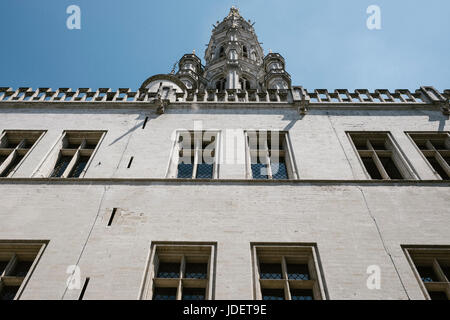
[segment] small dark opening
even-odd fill
[[[185,288],[183,289],[182,300],[205,300],[205,289],[203,288]]]
[[[281,264],[277,263],[261,263],[260,266],[260,278],[263,279],[282,279],[282,273]]]
[[[117,209],[118,208],[113,208],[112,212],[110,216],[110,218],[108,222],[108,226],[111,226],[115,216]]]
[[[423,282],[434,282],[438,281],[435,273],[432,266],[419,266],[418,265],[417,270],[419,273]]]
[[[143,126],[142,124],[142,129],[145,129],[146,125],[148,121],[148,116],[147,116],[144,121]]]
[[[449,177],[446,172],[439,163],[434,157],[427,157],[427,159],[436,172],[438,173],[443,180],[448,180],[449,178]]]
[[[372,158],[373,157],[362,157],[362,160],[367,171],[372,179],[382,179],[382,177]]]
[[[127,166],[127,168],[130,168],[134,158],[132,155]]]
[[[180,263],[167,263],[161,262],[158,267],[157,278],[179,278],[180,276]]]
[[[431,300],[448,300],[447,295],[446,296],[445,292],[435,291],[433,292],[429,292],[429,293]]]
[[[288,279],[293,280],[310,280],[309,269],[307,264],[288,264],[287,267],[288,275]]]
[[[285,300],[284,291],[283,289],[262,289],[262,300]]]
[[[153,299],[154,300],[176,300],[177,288],[166,288],[156,287],[154,292]]]
[[[88,284],[90,280],[90,279],[88,276],[85,280],[84,284],[82,289],[78,300],[83,300],[84,295],[87,288]]]
[[[387,173],[391,179],[404,179],[402,175],[395,164],[395,163],[391,157],[380,157],[380,161],[381,161]]]

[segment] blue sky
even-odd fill
[[[415,89],[422,85],[432,85],[440,90],[450,88],[450,18],[450,1],[446,0],[319,0],[311,1],[289,0],[234,0],[162,0],[0,0],[0,28],[2,35],[0,50],[0,86],[19,87],[88,87],[92,88],[107,87],[115,88],[126,87],[137,89],[144,80],[154,74],[170,72],[173,64],[185,53],[195,52],[203,59],[205,45],[209,40],[213,23],[224,18],[232,5],[238,6],[243,17],[256,22],[255,28],[266,54],[270,49],[284,55],[293,85],[301,85],[308,89],[324,88],[328,89],[345,88],[394,89],[398,88]],[[69,30],[66,26],[66,9],[71,3],[81,7],[81,30]],[[368,5],[381,6],[382,30],[368,30],[366,26]]]

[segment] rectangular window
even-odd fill
[[[450,268],[450,247],[404,247],[405,253],[409,261],[418,280],[426,299],[437,300],[450,300],[450,276],[449,272]]]
[[[61,178],[78,178],[83,177],[87,169],[92,156],[98,145],[104,133],[103,131],[65,131],[60,144],[61,147],[56,157],[53,157],[55,162],[51,172],[50,177]]]
[[[371,179],[387,180],[394,179],[415,179],[405,160],[402,156],[400,151],[395,145],[389,133],[365,132],[349,132],[348,134],[365,168],[368,175]]]
[[[42,135],[43,135],[44,131],[32,131],[12,130],[8,130],[3,132],[0,138],[0,177],[11,177],[17,169],[19,165],[24,158]]]
[[[152,252],[144,286],[141,295],[141,299],[165,300],[213,300],[213,287],[215,245],[211,244],[188,245],[182,244],[155,244],[152,249]]]
[[[219,132],[213,131],[181,131],[177,133],[176,141],[172,155],[167,177],[173,178],[196,179],[218,179],[218,151]]]
[[[320,300],[325,299],[325,293],[322,278],[319,270],[316,247],[309,245],[253,245],[252,248],[254,261],[255,291],[257,300]]]
[[[407,133],[414,142],[428,163],[433,169],[436,175],[440,177],[443,180],[450,180],[450,134],[447,132],[411,132]]]
[[[245,131],[246,138],[247,164],[247,178],[252,179],[271,179],[275,180],[296,179],[298,178],[287,132],[277,131]]]
[[[19,299],[28,279],[32,272],[39,257],[42,253],[46,243],[32,243],[10,242],[0,242],[0,300],[12,300]]]

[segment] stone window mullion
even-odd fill
[[[290,291],[288,275],[286,259],[285,256],[282,256],[281,259],[282,273],[282,277],[284,281],[284,285],[285,299],[288,300],[292,300]]]
[[[371,152],[371,156],[373,160],[383,179],[388,180],[390,180],[390,178],[385,169],[377,153],[373,147],[369,139],[367,141],[367,145],[370,152]]]

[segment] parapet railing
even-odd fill
[[[216,102],[237,103],[297,103],[310,105],[319,104],[425,104],[448,103],[450,96],[450,89],[440,92],[433,87],[422,87],[413,92],[406,89],[399,89],[392,92],[386,89],[378,89],[372,92],[366,89],[358,89],[353,92],[343,89],[337,89],[331,92],[325,89],[317,89],[311,92],[299,86],[288,89],[269,89],[265,91],[230,89],[219,91],[211,89],[205,90],[189,90],[182,92],[173,88],[169,88],[164,92],[152,92],[146,89],[132,90],[128,88],[122,88],[115,90],[108,88],[100,88],[94,91],[87,87],[74,90],[70,88],[61,88],[54,90],[50,88],[41,88],[35,89],[23,87],[16,90],[6,87],[0,87],[0,102],[78,102],[118,102],[122,103],[151,102],[161,98],[171,103],[184,102],[212,103]]]

